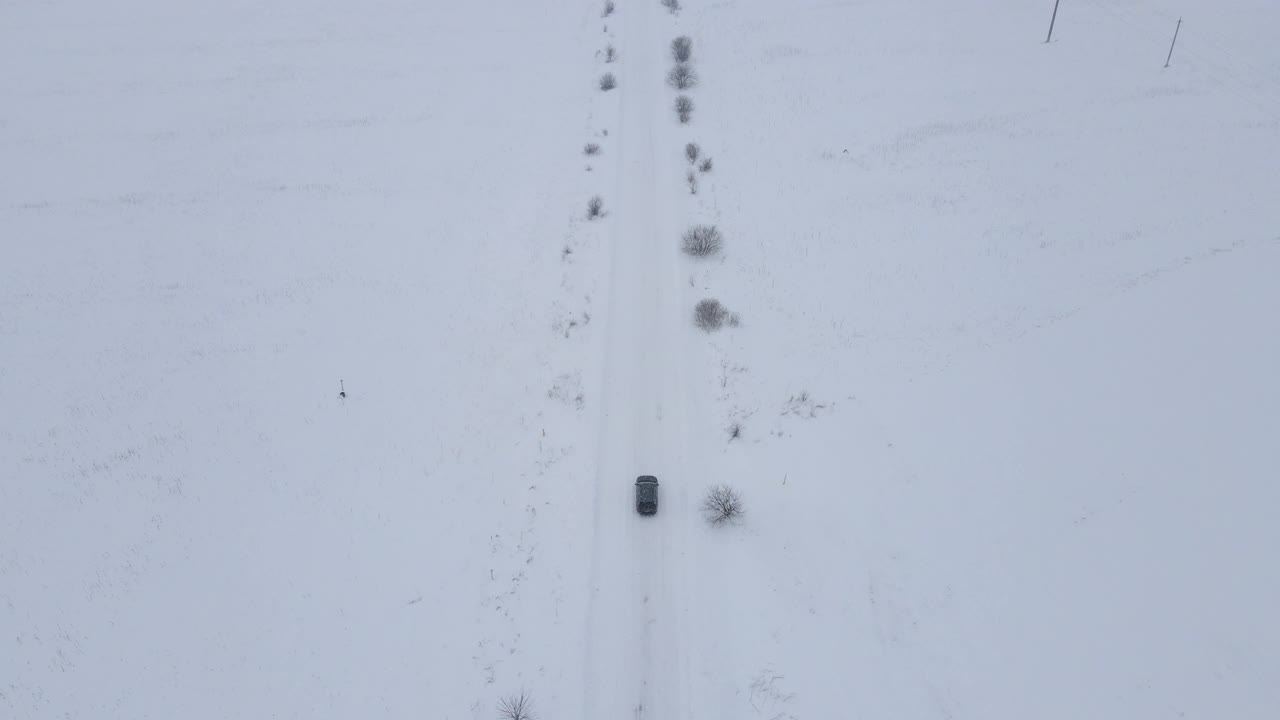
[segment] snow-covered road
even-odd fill
[[[618,146],[609,237],[610,264],[601,396],[587,643],[584,717],[689,717],[688,652],[694,640],[688,620],[690,598],[685,589],[695,549],[689,546],[690,484],[698,479],[685,432],[697,403],[685,378],[686,357],[692,352],[683,301],[677,240],[680,222],[679,147],[669,93],[663,84],[666,19],[657,3],[633,3],[624,8],[615,21],[619,31]],[[634,511],[634,478],[641,474],[656,474],[660,483],[659,513],[644,518]]]

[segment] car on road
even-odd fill
[[[656,477],[647,475],[636,478],[636,511],[643,515],[653,515],[657,512],[658,490],[658,482]]]

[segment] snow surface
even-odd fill
[[[1049,2],[686,0],[674,16],[654,0],[622,0],[608,19],[597,2],[58,2],[0,4],[0,521],[0,718],[495,718],[498,698],[527,689],[540,719],[1280,718],[1280,488],[1280,325],[1280,53],[1274,41],[1280,6],[1269,0],[1068,0],[1046,45]],[[667,45],[679,33],[694,38],[693,123],[675,122]],[[697,515],[703,489],[723,481],[740,489],[748,505],[740,524],[710,528]],[[698,262],[678,254],[678,236],[690,222],[716,222],[728,239],[723,256]],[[708,336],[692,326],[694,302],[720,298],[743,322]],[[634,514],[635,475],[660,477],[660,514]],[[716,162],[690,195],[682,147],[691,140]],[[1185,18],[1170,68],[1162,67],[1177,18]],[[607,214],[588,221],[585,201],[598,193]],[[598,91],[602,72],[618,75],[616,90]]]

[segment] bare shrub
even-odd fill
[[[713,161],[711,157],[706,157],[699,165],[699,170],[704,173],[710,172],[713,168]]]
[[[728,310],[717,300],[708,298],[701,301],[695,306],[695,325],[706,332],[711,332],[720,328],[723,324],[728,314]]]
[[[699,157],[700,151],[700,147],[695,143],[688,143],[685,148],[686,157],[690,163],[695,163]]]
[[[686,175],[687,183],[691,194],[696,194],[698,187],[698,181],[696,173],[692,170],[688,170]]]
[[[587,214],[588,219],[597,219],[603,215],[603,199],[599,196],[594,196],[588,202],[587,207],[588,211]]]
[[[681,63],[690,61],[692,50],[692,40],[687,36],[680,36],[673,40],[671,44],[672,55],[675,61]]]
[[[558,314],[551,324],[552,329],[558,334],[560,334],[565,338],[570,338],[575,330],[589,325],[591,318],[590,312],[583,312],[579,315],[575,315],[571,313],[566,313]]]
[[[740,314],[736,312],[732,312],[729,316],[727,321],[729,326],[733,328],[737,328],[741,326],[741,318]]]
[[[694,109],[694,105],[691,99],[686,96],[682,95],[676,98],[675,107],[679,120],[682,124],[686,124],[690,121],[692,113]]]
[[[581,378],[578,373],[561,375],[556,378],[552,386],[547,392],[547,397],[582,410],[585,404],[585,394],[581,388]]]
[[[535,716],[532,711],[532,700],[530,695],[523,690],[517,695],[513,695],[500,699],[498,706],[498,715],[501,720],[534,720]]]
[[[673,14],[678,13],[681,8],[679,0],[662,0],[662,5],[668,9]]]
[[[611,0],[606,0],[603,9],[602,13],[602,17],[608,17],[614,13],[615,9],[615,3]]]
[[[710,225],[697,225],[689,228],[682,236],[682,248],[685,253],[695,257],[707,257],[720,251],[723,247],[723,236],[716,226]]]
[[[828,405],[819,402],[807,391],[802,391],[797,395],[793,395],[783,404],[782,415],[790,414],[802,418],[816,418],[821,411],[828,409]]]
[[[729,440],[732,441],[740,438],[743,429],[740,423],[734,421],[727,430],[729,436]]]
[[[740,519],[744,512],[743,503],[739,494],[735,489],[723,484],[709,488],[701,506],[704,517],[711,525],[715,526]]]
[[[597,155],[600,151],[600,146],[595,143],[589,143],[584,146],[584,154],[591,156]]]
[[[691,88],[697,84],[698,77],[691,66],[685,63],[677,63],[669,72],[667,76],[667,83],[678,90],[685,90]]]
[[[779,681],[784,680],[783,676],[778,674],[771,668],[765,668],[749,685],[749,701],[753,708],[760,707],[768,707],[770,713],[781,710],[796,697],[796,693],[788,692],[781,687]],[[775,717],[794,717],[788,712],[777,712]]]
[[[616,49],[611,45],[607,45],[605,52],[605,59],[606,63],[612,63],[616,58]]]
[[[615,76],[611,73],[606,73],[599,78],[599,86],[602,91],[608,91],[614,89],[617,85]]]

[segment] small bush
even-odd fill
[[[695,257],[707,257],[720,251],[723,246],[723,236],[715,226],[703,225],[697,225],[688,229],[682,237],[682,248],[685,253]]]
[[[662,0],[662,5],[668,9],[672,14],[676,14],[681,8],[679,0]]]
[[[696,194],[698,187],[698,181],[696,173],[692,169],[687,172],[686,177],[688,186],[691,194]]]
[[[789,414],[804,418],[816,418],[820,412],[828,409],[828,405],[817,401],[808,391],[803,391],[796,395],[791,396],[783,406],[783,414]]]
[[[584,154],[589,156],[593,156],[598,154],[600,150],[600,146],[595,143],[589,143],[584,146]]]
[[[695,143],[688,143],[685,148],[686,157],[690,163],[695,163],[699,157],[700,151],[700,147]]]
[[[686,124],[690,121],[692,113],[694,109],[694,105],[691,99],[686,96],[682,95],[676,98],[675,107],[679,120],[682,124]]]
[[[704,173],[710,172],[713,168],[713,162],[712,158],[708,157],[701,162],[699,166],[699,170]]]
[[[512,695],[500,700],[498,706],[498,715],[503,720],[534,720],[531,696],[522,690],[518,695]]]
[[[727,430],[729,435],[729,440],[732,441],[740,438],[742,433],[742,427],[740,423],[734,421]]]
[[[611,73],[606,73],[599,78],[599,86],[602,91],[608,91],[614,89],[617,85],[615,76]]]
[[[707,332],[718,330],[723,324],[728,314],[728,310],[716,299],[704,299],[695,306],[695,324],[701,329]]]
[[[607,45],[605,52],[605,59],[606,63],[612,63],[616,58],[616,51],[613,45]]]
[[[684,63],[678,63],[669,72],[667,76],[667,83],[678,90],[685,90],[691,88],[697,84],[697,76],[692,67]]]
[[[739,519],[743,515],[744,509],[740,495],[736,490],[726,485],[718,485],[708,489],[702,504],[702,509],[704,517],[711,525],[716,526]]]
[[[615,3],[611,0],[606,0],[603,9],[602,13],[602,17],[608,17],[614,13],[615,9]]]
[[[594,196],[589,201],[587,206],[588,210],[587,215],[588,219],[597,219],[603,215],[603,199],[599,196]]]
[[[671,48],[674,60],[681,63],[690,61],[692,49],[692,40],[687,36],[680,36],[673,40],[671,44]]]
[[[729,316],[727,321],[729,326],[733,328],[738,328],[741,324],[741,318],[740,314],[736,312],[732,312]]]

